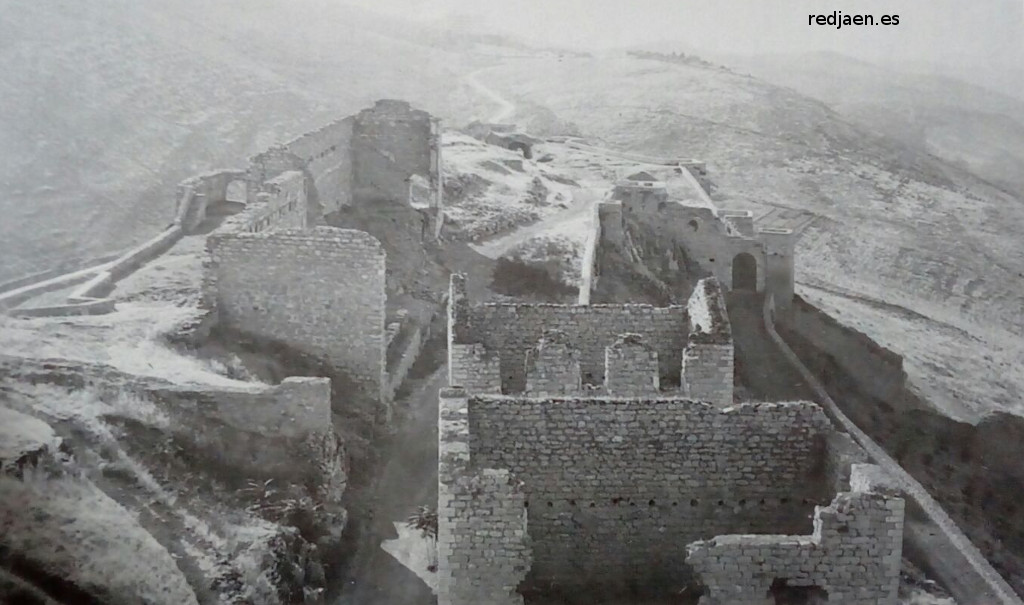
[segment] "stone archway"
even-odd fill
[[[753,291],[757,289],[757,263],[755,257],[749,253],[743,252],[738,254],[733,258],[732,267],[732,290],[749,290]]]

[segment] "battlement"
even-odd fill
[[[509,394],[522,393],[540,397],[581,392],[649,393],[677,391],[721,405],[732,404],[733,352],[730,327],[721,288],[713,278],[700,281],[687,306],[654,307],[649,305],[576,305],[516,303],[472,303],[466,298],[464,276],[452,275],[449,296],[449,385]]]

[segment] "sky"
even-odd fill
[[[893,67],[939,65],[952,72],[979,75],[1024,69],[1024,0],[429,0],[357,0],[368,8],[425,21],[449,19],[479,29],[511,34],[531,42],[597,49],[652,44],[668,50],[678,43],[680,50],[695,49],[712,55],[830,51]],[[809,14],[831,14],[835,10],[845,14],[900,15],[899,26],[832,27],[807,25]]]

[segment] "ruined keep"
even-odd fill
[[[386,254],[379,240],[364,231],[323,226],[325,215],[355,205],[398,204],[438,219],[441,211],[440,121],[402,101],[382,100],[365,110],[251,157],[247,169],[213,172],[186,180],[179,188],[179,215],[186,233],[210,233],[207,240],[202,299],[209,323],[325,361],[362,395],[384,403],[384,417],[400,378],[387,376],[388,345],[393,344],[387,333]]]
[[[407,102],[392,100],[380,100],[373,107],[364,110],[354,116],[351,143],[352,171],[352,204],[364,204],[385,201],[440,207],[441,175],[440,123],[427,112],[411,108]],[[418,190],[424,186],[430,191],[421,199]]]
[[[732,335],[721,288],[713,277],[699,282],[686,306],[606,305],[544,305],[474,302],[467,299],[462,276],[454,275],[449,298],[449,386],[439,394],[438,596],[440,605],[522,604],[524,594],[636,594],[645,590],[653,597],[700,589],[703,605],[772,604],[774,590],[813,591],[845,604],[895,605],[902,548],[903,501],[874,483],[858,447],[845,435],[836,432],[820,406],[807,402],[733,404]]]

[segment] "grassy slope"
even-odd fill
[[[840,316],[908,357],[908,367],[922,389],[948,411],[969,416],[994,406],[1020,413],[1024,379],[1018,369],[1024,356],[1021,299],[1024,294],[1024,251],[1018,243],[1024,225],[1024,204],[1019,200],[928,154],[865,133],[822,104],[792,91],[729,72],[632,59],[568,59],[511,61],[480,74],[480,80],[513,99],[545,107],[564,120],[586,125],[586,133],[622,149],[705,158],[717,186],[720,205],[766,210],[771,206],[807,209],[820,217],[805,235],[798,250],[798,288],[812,300],[817,300],[811,284],[842,291]],[[925,316],[912,341],[893,338],[885,323],[874,318],[875,310],[853,296],[867,296],[892,305],[886,321],[900,318],[904,306]],[[956,337],[945,337],[951,325]]]

